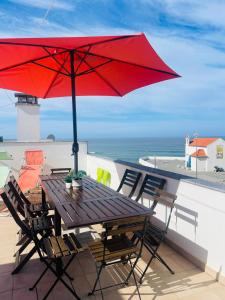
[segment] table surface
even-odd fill
[[[58,213],[61,217],[65,225],[68,229],[102,223],[122,218],[144,215],[152,215],[152,210],[119,193],[114,190],[99,183],[89,177],[82,178],[82,190],[66,190],[64,179],[65,175],[59,174],[52,174],[54,175],[40,176],[40,178],[42,187],[48,199],[54,206]]]

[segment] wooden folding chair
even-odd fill
[[[20,188],[18,184],[18,183],[14,177],[15,176],[10,176],[10,181],[9,179],[8,185],[11,191],[8,192],[10,193],[12,192],[15,196],[21,207],[22,209],[25,205],[31,217],[46,215],[48,214],[48,211],[52,209],[50,205],[46,201],[42,201],[42,203],[36,204],[32,204],[24,194]],[[25,217],[23,214],[22,215]]]
[[[154,258],[158,259],[170,272],[172,274],[174,274],[174,272],[165,261],[159,254],[158,251],[160,246],[165,239],[169,226],[173,209],[174,207],[174,203],[177,197],[176,195],[161,190],[157,190],[157,192],[158,196],[155,197],[155,201],[160,204],[161,204],[166,207],[169,211],[167,215],[167,219],[165,223],[160,227],[152,223],[152,221],[148,222],[144,240],[144,245],[145,247],[151,255],[151,257],[148,262],[146,267],[142,273],[140,280],[141,284],[146,272]],[[139,234],[138,232],[134,235],[133,242],[136,238],[136,244],[138,244],[139,240]]]
[[[134,193],[140,179],[143,173],[127,169],[126,170],[123,176],[119,186],[117,190],[117,192],[120,192],[124,185],[129,186],[131,189],[128,195],[128,197],[132,197]]]
[[[127,285],[132,273],[137,287],[137,283],[134,271],[136,265],[138,260],[141,256],[143,245],[146,224],[147,220],[147,216],[139,216],[137,217],[132,217],[118,220],[110,222],[103,224],[105,231],[102,235],[102,240],[94,242],[89,244],[89,249],[96,263],[97,277],[92,290],[89,294],[90,295],[94,294],[97,291],[101,291],[102,296],[103,298],[102,290],[115,286],[123,284]],[[100,276],[103,269],[104,268],[110,265],[122,263],[124,264],[128,262],[130,263],[131,269],[125,281],[118,284],[116,284],[105,287],[102,288],[100,282]],[[140,240],[139,248],[136,243],[135,245],[130,238],[130,233],[135,233],[139,232],[140,236]],[[96,290],[96,286],[99,281],[100,288]],[[132,265],[132,259],[136,259]]]
[[[21,237],[19,242],[17,245],[21,246],[14,256],[16,256],[16,266],[12,273],[15,274],[19,272],[34,254],[36,251],[36,245],[31,249],[21,261],[20,259],[21,255],[24,251],[31,243],[33,239],[32,236],[31,226],[30,228],[29,223],[31,220],[33,229],[36,234],[41,234],[42,238],[47,236],[52,233],[52,228],[54,227],[53,218],[49,216],[38,217],[34,218],[30,218],[28,211],[26,210],[26,206],[22,207],[13,194],[8,185],[6,185],[4,189],[0,191],[0,195],[13,218],[15,222],[16,222],[20,229]],[[23,213],[25,217],[22,221],[21,214],[23,217]]]
[[[46,273],[49,269],[56,277],[56,279],[47,292],[43,298],[43,300],[47,299],[51,292],[60,280],[64,285],[71,293],[76,299],[80,299],[75,290],[71,281],[74,280],[70,276],[66,271],[73,260],[78,253],[83,250],[79,242],[76,238],[74,233],[70,233],[68,234],[64,234],[63,237],[59,236],[55,236],[53,235],[47,238],[43,238],[43,247],[40,247],[40,243],[37,239],[36,235],[34,233],[34,240],[40,259],[46,266],[46,267],[34,284],[30,289],[31,291],[35,288]],[[58,259],[62,259],[69,256],[69,259],[59,273],[52,265],[56,265]],[[71,284],[71,288],[68,284],[64,279],[63,276],[64,274],[69,280]]]
[[[157,201],[154,200],[154,197],[157,196],[157,191],[163,189],[166,183],[166,180],[162,178],[157,177],[149,174],[146,174],[140,189],[135,201],[138,202],[143,195],[147,195],[150,196],[150,200],[153,200],[153,202],[151,207],[154,211],[155,206],[157,205]]]

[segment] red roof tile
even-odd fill
[[[198,149],[198,150],[194,152],[191,156],[194,157],[207,157],[207,156],[204,149]]]
[[[218,139],[219,138],[194,138],[194,139],[190,141],[189,146],[193,146],[206,147],[210,144]]]

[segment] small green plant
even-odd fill
[[[86,176],[87,175],[85,171],[81,170],[80,169],[77,173],[73,171],[72,172],[72,178],[75,180],[79,180]]]
[[[70,174],[66,176],[65,181],[67,183],[72,183],[72,176]]]

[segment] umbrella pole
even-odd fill
[[[79,147],[77,139],[77,125],[76,106],[76,99],[75,80],[74,61],[74,50],[72,50],[71,52],[70,50],[70,55],[71,77],[71,85],[72,103],[72,108],[73,126],[73,138],[72,155],[74,155],[74,171],[77,172],[78,170],[78,155]]]

